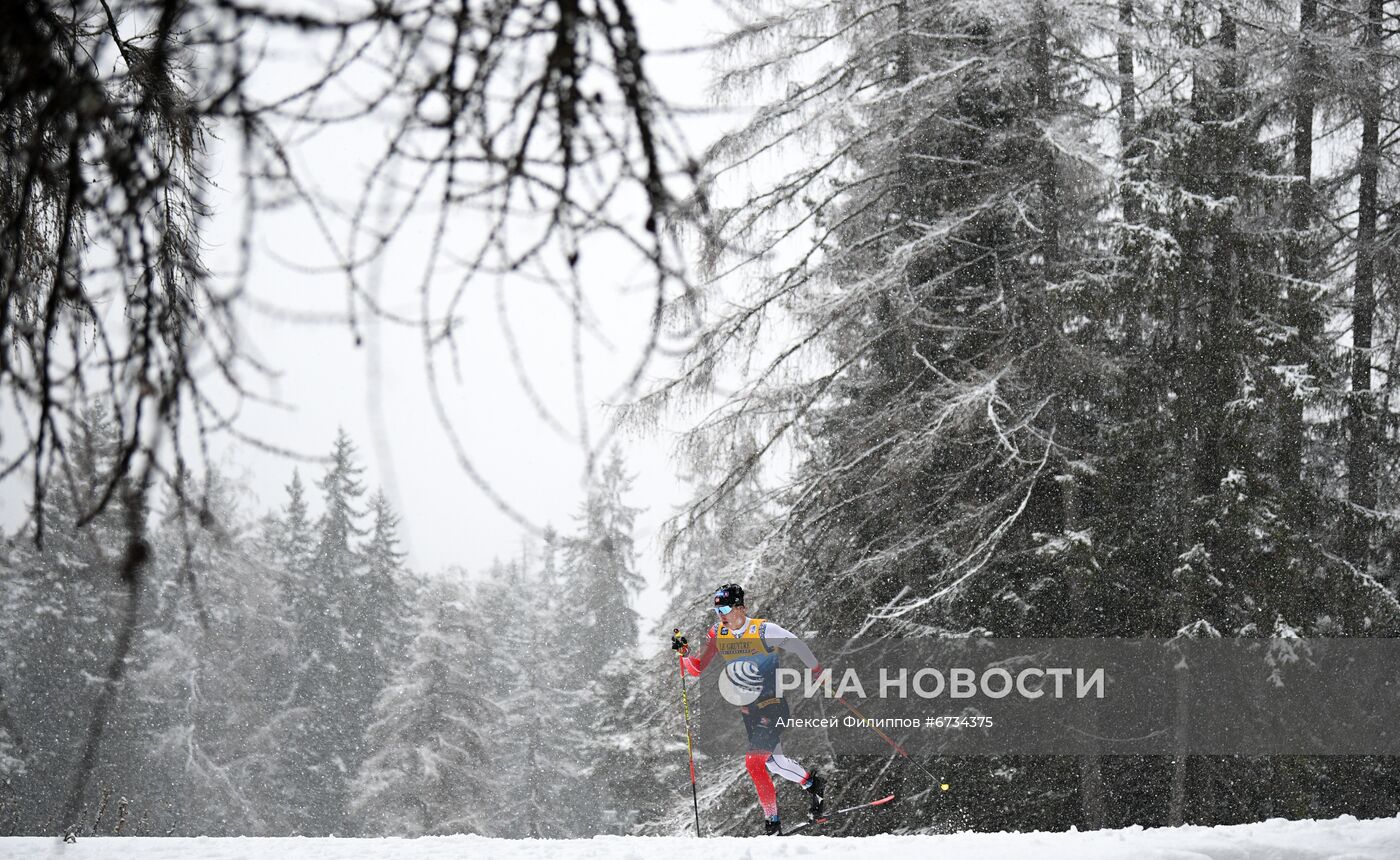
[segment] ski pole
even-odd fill
[[[936,776],[917,760],[909,756],[906,750],[880,729],[854,706],[849,703],[842,697],[838,696],[837,700],[855,715],[861,724],[872,730],[878,735],[905,760],[910,762],[938,784],[941,791],[949,790],[949,784],[941,778]]]
[[[686,727],[690,782],[691,784],[697,838],[702,837],[698,809],[698,794],[689,708],[685,667],[683,654],[678,653],[678,665],[680,674],[683,710]],[[680,631],[677,627],[673,632],[674,636],[680,636]]]

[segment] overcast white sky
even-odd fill
[[[270,392],[291,408],[246,407],[239,429],[295,451],[317,454],[327,451],[339,425],[360,445],[370,485],[382,485],[403,517],[403,534],[413,567],[430,571],[457,564],[478,572],[496,558],[519,552],[524,531],[466,479],[430,404],[419,331],[382,324],[357,348],[344,324],[313,324],[249,310],[244,317],[255,354],[281,372]],[[535,522],[567,529],[582,498],[584,459],[578,443],[565,439],[541,419],[516,380],[498,318],[496,282],[471,287],[461,359],[463,380],[444,385],[451,421],[472,460],[507,501]],[[640,353],[653,295],[626,285],[638,272],[611,271],[606,255],[583,248],[583,269],[599,325],[612,347],[595,340],[588,349],[584,383],[593,435],[606,424],[605,402],[614,399]],[[572,431],[578,424],[566,309],[542,287],[522,281],[501,284],[527,371],[553,413]],[[346,307],[343,281],[301,274],[281,261],[315,262],[316,235],[304,212],[264,222],[251,280],[255,299],[286,308],[337,313]],[[650,584],[637,607],[650,622],[660,610],[658,526],[688,494],[670,461],[671,433],[622,440],[635,485],[631,503],[643,509],[637,533],[642,571]],[[654,52],[705,42],[724,28],[725,20],[709,2],[648,0],[637,9],[644,36]],[[675,103],[707,105],[708,59],[703,53],[653,56],[648,69],[663,94]],[[221,456],[236,472],[243,472],[263,507],[279,506],[295,462],[243,446],[229,447]],[[348,183],[363,172],[372,152],[340,137],[309,144],[300,154],[303,163],[334,184],[340,170]],[[237,167],[216,155],[214,177],[225,192],[212,201],[223,210],[210,233],[210,257],[217,267],[235,253]],[[412,313],[417,310],[417,269],[411,242],[391,259],[382,276],[387,304]],[[700,150],[737,121],[731,112],[686,119],[693,149]],[[316,480],[323,470],[318,464],[300,464],[304,481]],[[381,395],[376,404],[371,376],[377,352]]]

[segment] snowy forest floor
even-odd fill
[[[170,860],[193,858],[212,860],[356,860],[370,858],[414,860],[454,860],[473,858],[592,860],[596,858],[627,860],[712,860],[717,856],[730,860],[769,860],[878,857],[888,860],[931,857],[958,860],[995,860],[999,858],[1035,858],[1039,860],[1309,860],[1392,860],[1400,857],[1400,818],[1360,821],[1346,816],[1328,821],[1272,821],[1240,826],[1110,830],[1089,833],[959,834],[933,836],[881,836],[852,839],[796,836],[790,839],[763,839],[664,837],[600,837],[584,840],[506,840],[467,836],[388,839],[216,838],[84,838],[68,846],[52,838],[0,838],[0,857],[64,860]]]

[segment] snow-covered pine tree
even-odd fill
[[[1335,465],[1344,458],[1333,440],[1344,377],[1323,324],[1331,313],[1322,280],[1355,253],[1341,235],[1318,231],[1312,223],[1338,223],[1353,206],[1335,172],[1313,182],[1312,113],[1318,103],[1332,116],[1340,115],[1338,77],[1322,78],[1319,72],[1338,67],[1347,15],[1303,5],[1285,26],[1252,5],[1192,10],[1190,15],[1157,22],[1180,48],[1155,57],[1163,84],[1144,104],[1138,131],[1145,143],[1136,159],[1147,242],[1124,266],[1148,298],[1139,306],[1148,332],[1118,413],[1121,490],[1112,497],[1119,562],[1153,574],[1171,567],[1170,589],[1155,591],[1163,602],[1140,623],[1160,635],[1204,629],[1225,636],[1366,634],[1396,628],[1395,599],[1343,562],[1349,517],[1337,515]],[[1237,820],[1315,804],[1295,787],[1321,781],[1320,768],[1345,767],[1341,760],[1258,762],[1176,757],[1167,783],[1153,783],[1157,768],[1138,767],[1122,785],[1169,798],[1168,822]],[[1145,498],[1132,485],[1175,487],[1171,494]],[[1291,187],[1280,186],[1277,176],[1292,172]]]
[[[168,493],[153,540],[157,562],[150,572],[148,603],[129,683],[133,694],[125,699],[118,738],[125,741],[125,756],[110,756],[100,782],[113,785],[124,772],[135,775],[138,784],[124,791],[136,811],[159,823],[162,832],[186,835],[266,834],[277,826],[278,794],[267,779],[278,763],[276,705],[285,693],[292,653],[287,640],[283,599],[276,560],[239,504],[245,489],[212,470],[200,480],[186,480]]]
[[[1342,613],[1326,602],[1300,633],[1395,636],[1397,608],[1393,602],[1397,584],[1394,548],[1400,543],[1394,512],[1400,508],[1400,403],[1395,396],[1400,375],[1400,317],[1394,297],[1394,272],[1400,238],[1385,189],[1394,187],[1397,142],[1391,117],[1396,107],[1394,10],[1381,0],[1359,0],[1339,6],[1323,5],[1316,13],[1321,34],[1312,53],[1325,124],[1318,130],[1318,148],[1334,169],[1323,178],[1327,208],[1320,232],[1328,242],[1327,253],[1316,255],[1333,283],[1332,308],[1349,299],[1330,321],[1332,330],[1345,332],[1348,342],[1339,350],[1325,419],[1317,421],[1324,439],[1311,478],[1345,503],[1322,511],[1317,533],[1341,538],[1340,554],[1350,566],[1341,576],[1349,584],[1350,611]],[[1291,802],[1287,808],[1306,809],[1308,815],[1390,816],[1400,807],[1400,781],[1391,758],[1368,757],[1309,760],[1307,769],[1296,782],[1309,803]],[[1324,785],[1329,789],[1304,794],[1309,785]],[[1337,463],[1345,464],[1344,478],[1338,474]]]
[[[401,549],[398,529],[400,520],[382,490],[373,494],[369,504],[370,525],[368,538],[362,550],[363,567],[355,592],[358,605],[352,616],[355,622],[354,634],[364,645],[360,675],[366,685],[382,686],[403,661],[410,636],[406,632],[410,618],[409,601],[412,595],[406,589],[407,570],[403,564],[408,554]]]
[[[1350,565],[1369,574],[1373,527],[1377,497],[1376,475],[1377,407],[1373,389],[1377,300],[1377,261],[1386,243],[1378,239],[1380,222],[1378,198],[1382,160],[1381,128],[1385,107],[1383,93],[1391,61],[1383,49],[1386,26],[1385,0],[1365,0],[1359,40],[1359,81],[1354,94],[1361,127],[1357,159],[1358,186],[1351,303],[1350,381],[1347,402],[1346,429],[1347,443],[1346,462],[1348,514],[1346,518],[1344,554]]]
[[[268,517],[264,525],[264,536],[282,566],[290,574],[301,571],[308,567],[313,556],[315,546],[314,529],[306,496],[306,490],[298,469],[294,469],[291,480],[286,486],[286,500],[280,513]]]
[[[637,571],[633,531],[638,509],[630,506],[624,497],[631,490],[632,478],[628,476],[621,450],[613,449],[596,480],[590,484],[576,523],[576,533],[565,539],[562,575],[565,611],[578,629],[590,631],[580,640],[577,655],[582,665],[600,668],[613,658],[630,653],[636,647],[639,618],[631,603],[645,582]]]
[[[306,834],[347,833],[354,827],[349,818],[349,783],[360,764],[364,734],[373,702],[356,676],[365,657],[354,633],[357,583],[362,562],[355,544],[364,534],[360,504],[365,492],[355,446],[342,429],[333,444],[330,463],[319,485],[323,495],[323,510],[314,530],[316,545],[304,573],[289,585],[297,635],[297,675],[292,706],[299,711],[286,744],[289,759],[286,771],[298,781],[295,832]]]
[[[639,510],[626,501],[632,485],[621,450],[614,448],[590,488],[576,520],[576,532],[564,541],[564,618],[567,625],[584,633],[570,650],[578,662],[571,679],[576,690],[572,715],[583,730],[583,745],[577,752],[583,768],[577,833],[623,833],[630,825],[644,789],[635,778],[644,770],[637,758],[635,727],[631,725],[627,705],[642,669],[637,656],[638,616],[632,604],[645,582],[637,569],[633,531]]]
[[[12,648],[6,648],[0,655],[0,805],[4,805],[0,820],[18,824],[18,815],[14,798],[17,779],[23,775],[28,766],[28,755],[23,746],[23,738],[8,703],[16,691],[12,680],[16,675],[16,666],[24,657]],[[12,540],[5,540],[0,546],[0,641],[11,642],[11,637],[18,632],[25,609],[33,605],[32,584],[20,575],[16,567],[16,552]]]
[[[363,832],[407,836],[494,832],[492,806],[501,801],[496,782],[509,768],[494,759],[487,726],[503,717],[486,696],[488,685],[481,673],[492,632],[480,624],[484,612],[463,571],[453,570],[422,581],[413,604],[415,622],[408,655],[377,698],[367,738],[368,754],[355,780],[353,806]]]
[[[14,780],[23,775],[28,766],[28,755],[22,744],[24,738],[10,710],[10,701],[16,693],[13,680],[24,655],[12,646],[0,652],[0,798],[6,809],[3,820],[18,824],[17,812],[13,808]],[[21,576],[17,566],[18,553],[13,538],[6,538],[0,545],[0,642],[17,643],[25,610],[34,604],[34,583]]]
[[[719,79],[723,90],[778,76],[782,96],[761,108],[749,126],[717,147],[720,169],[737,170],[767,152],[827,144],[725,214],[732,247],[719,244],[715,269],[749,265],[770,251],[780,262],[775,271],[756,270],[730,312],[708,323],[701,358],[687,369],[699,379],[714,373],[715,355],[748,362],[746,339],[785,309],[794,332],[700,430],[710,451],[737,427],[756,436],[756,457],[741,459],[719,490],[731,489],[762,458],[792,445],[802,455],[784,523],[783,586],[770,610],[788,624],[833,635],[917,635],[998,627],[1005,634],[1056,628],[1073,617],[1063,559],[1040,551],[1070,531],[1081,533],[1069,487],[1095,468],[1086,458],[1095,428],[1090,416],[1113,368],[1093,304],[1108,271],[1096,209],[1107,191],[1089,134],[1095,115],[1083,93],[1097,82],[1080,60],[1091,12],[1075,4],[1028,2],[994,10],[975,3],[781,4],[756,13],[729,46],[745,60]],[[849,772],[835,782],[856,796],[865,793],[864,778]],[[867,613],[882,606],[885,622],[867,627]],[[1041,581],[1057,584],[1053,593],[1033,594]],[[916,802],[901,812],[926,820]],[[803,46],[826,44],[819,57]]]
[[[351,674],[344,695],[346,705],[354,710],[363,732],[368,732],[375,703],[405,659],[411,628],[405,590],[405,554],[400,548],[397,517],[383,491],[378,491],[371,498],[369,504],[370,525],[346,597],[346,631],[350,645]],[[357,752],[356,770],[363,758],[369,754],[369,748],[362,743]]]
[[[1359,480],[1356,490],[1374,489],[1376,500],[1374,510],[1387,515],[1365,517],[1364,522],[1370,573],[1393,591],[1400,590],[1400,532],[1389,513],[1400,508],[1400,392],[1400,321],[1393,285],[1400,239],[1394,207],[1384,202],[1392,196],[1379,191],[1376,229],[1352,243],[1359,256],[1366,249],[1372,259],[1371,271],[1353,266],[1357,282],[1373,277],[1377,288],[1371,356],[1372,402],[1368,411],[1352,419],[1352,429],[1365,434],[1367,418],[1373,447],[1372,480]],[[1361,31],[1336,50],[1352,61],[1352,67],[1341,61],[1334,62],[1335,77],[1346,86],[1344,103],[1353,117],[1376,112],[1375,96],[1380,95],[1380,137],[1372,143],[1364,128],[1346,163],[1357,175],[1359,191],[1362,168],[1376,170],[1375,182],[1381,190],[1395,186],[1396,140],[1388,117],[1393,115],[1397,92],[1386,83],[1394,77],[1397,61],[1393,24],[1383,23],[1376,33],[1374,19],[1380,13],[1383,22],[1394,22],[1395,7],[1367,3],[1363,12],[1358,4],[1347,4],[1337,13]],[[1359,204],[1356,212],[1369,221],[1371,200],[1363,213]],[[1353,542],[1359,555],[1362,534],[1353,534]],[[1348,389],[1361,382],[1361,374],[1353,374]],[[1367,462],[1358,448],[1357,463]]]
[[[751,226],[771,227],[763,252],[797,229],[814,236],[792,265],[753,280],[756,289],[708,328],[709,355],[743,347],[743,336],[780,302],[790,309],[800,331],[700,433],[729,434],[736,425],[754,428],[759,458],[794,434],[805,456],[789,527],[804,567],[792,592],[832,596],[791,610],[831,634],[861,627],[867,607],[885,605],[910,581],[943,571],[920,590],[938,598],[894,612],[909,632],[921,629],[916,610],[954,600],[972,579],[1005,582],[994,568],[1024,570],[1039,532],[1059,533],[1066,504],[1054,478],[1090,467],[1079,462],[1080,440],[1090,430],[1082,414],[1108,371],[1088,305],[1101,263],[1096,258],[1094,156],[1085,138],[1092,117],[1080,97],[1087,84],[1074,61],[1085,24],[1077,7],[1030,2],[1005,15],[958,3],[897,3],[876,9],[861,3],[783,4],[779,15],[755,18],[732,42],[755,58],[720,79],[725,89],[781,72],[803,56],[805,38],[823,39],[837,56],[800,79],[787,81],[786,93],[717,149],[719,157],[740,166],[766,149],[829,139],[835,148],[785,176],[728,216],[733,237],[752,235]],[[731,487],[758,458],[750,456],[730,478]],[[804,352],[814,372],[799,373]]]
[[[64,444],[71,467],[55,474],[43,503],[43,544],[36,544],[35,517],[31,517],[29,528],[15,537],[8,573],[18,582],[7,595],[22,601],[5,614],[3,661],[7,710],[27,753],[25,771],[12,779],[12,810],[23,832],[49,834],[62,830],[61,811],[75,770],[101,682],[111,659],[123,601],[118,574],[127,540],[125,502],[131,496],[118,486],[112,503],[93,516],[111,481],[118,442],[112,420],[103,404],[91,403],[81,409]]]
[[[564,600],[564,583],[557,568],[558,539],[551,529],[539,545],[526,547],[519,558],[493,564],[480,590],[481,623],[492,646],[489,668],[490,698],[498,706],[503,717],[489,727],[489,742],[500,753],[499,787],[491,810],[495,835],[523,838],[562,838],[593,832],[594,821],[586,817],[590,804],[579,787],[587,770],[583,757],[592,728],[577,721],[582,687],[575,677],[586,669],[577,655],[585,638],[593,633],[570,620]]]
[[[701,509],[688,505],[676,511],[672,520],[665,525],[663,561],[670,600],[661,622],[691,630],[702,630],[715,621],[708,598],[715,587],[726,582],[753,582],[755,577],[771,570],[773,559],[763,559],[763,552],[780,544],[775,538],[775,513],[780,506],[762,483],[760,471],[752,471],[736,482],[726,485],[727,464],[752,459],[758,452],[751,436],[732,439],[722,459],[691,453],[687,454],[692,498],[711,500]],[[657,631],[669,635],[670,627]]]
[[[289,834],[310,831],[307,811],[300,801],[307,787],[306,759],[297,745],[308,729],[309,702],[300,694],[307,661],[300,624],[301,613],[307,610],[310,569],[316,546],[315,528],[299,470],[294,469],[281,508],[264,516],[257,538],[268,558],[276,588],[276,603],[268,616],[275,619],[279,633],[275,647],[275,666],[258,739],[272,744],[276,752],[271,758],[258,761],[259,766],[249,778],[261,787],[265,804],[264,819],[271,834]]]
[[[8,797],[12,792],[13,780],[23,775],[26,768],[24,752],[20,746],[20,738],[14,728],[12,720],[6,717],[0,727],[0,795]],[[10,802],[6,800],[5,807],[9,808]]]

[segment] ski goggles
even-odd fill
[[[713,608],[716,613],[721,616],[726,616],[735,608],[731,606],[715,606]]]

